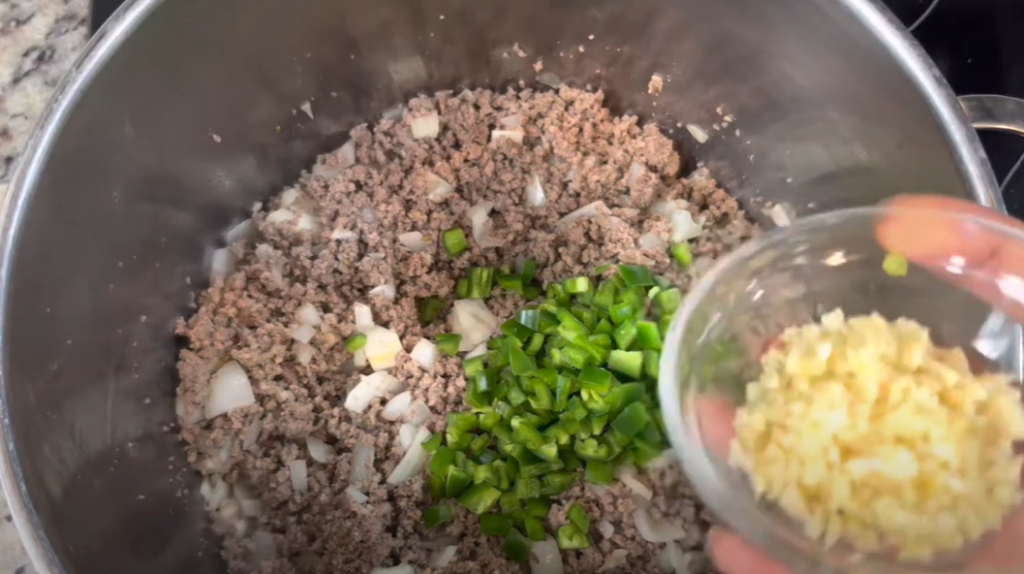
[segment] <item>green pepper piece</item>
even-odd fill
[[[554,442],[550,442],[540,447],[531,449],[530,448],[531,453],[543,460],[550,462],[559,461],[558,450],[558,445]]]
[[[618,273],[628,287],[645,287],[655,285],[653,276],[648,267],[641,265],[618,265]]]
[[[671,256],[681,268],[685,269],[692,263],[692,255],[687,243],[675,243],[670,248],[670,252]]]
[[[437,349],[446,355],[451,356],[455,356],[458,352],[462,337],[460,334],[454,334],[442,333],[435,336],[435,342]]]
[[[433,433],[429,438],[422,442],[422,447],[426,452],[431,453],[435,453],[441,445],[442,441],[442,437],[440,433]]]
[[[463,451],[469,448],[474,438],[474,435],[470,433],[454,427],[447,427],[445,431],[446,437],[446,442],[447,446],[456,451]]]
[[[660,355],[659,351],[645,350],[643,351],[643,357],[644,375],[653,379],[658,379],[658,374],[660,359]]]
[[[626,302],[619,302],[609,308],[609,317],[614,324],[619,325],[626,321],[635,317],[636,311],[630,303]]]
[[[532,543],[517,530],[512,528],[505,537],[502,546],[502,550],[505,556],[511,560],[520,563],[527,563],[529,559]]]
[[[442,243],[448,257],[454,259],[460,255],[468,249],[468,243],[465,235],[461,228],[452,228],[442,232]]]
[[[647,350],[660,351],[662,348],[662,340],[658,324],[650,321],[639,321],[636,326],[637,330],[637,341],[641,349]]]
[[[542,350],[545,339],[545,335],[538,333],[534,333],[529,339],[524,350],[525,353],[530,356],[534,356]]]
[[[573,524],[567,524],[562,526],[557,530],[555,538],[559,548],[563,550],[582,550],[590,547],[592,543],[588,535],[582,532]]]
[[[536,370],[537,366],[533,358],[526,354],[520,347],[509,344],[507,351],[512,372],[518,376],[526,375]]]
[[[493,284],[494,269],[486,267],[471,267],[468,271],[467,276],[469,287],[468,294],[468,298],[473,299],[484,299],[490,296]]]
[[[437,297],[428,297],[421,300],[419,307],[419,318],[421,326],[426,326],[433,323],[440,317],[444,310],[445,304],[443,300]]]
[[[525,500],[524,506],[525,514],[532,517],[543,519],[547,517],[550,511],[551,504],[543,499],[535,498],[533,499]]]
[[[529,327],[514,319],[510,319],[501,324],[500,328],[501,332],[507,335],[513,336],[521,340],[527,340],[535,331]]]
[[[578,380],[582,389],[600,392],[603,393],[608,392],[611,388],[614,378],[610,372],[599,367],[593,366],[587,366],[581,370],[578,376]]]
[[[455,466],[451,466],[448,470],[445,491],[445,498],[455,498],[465,490],[473,482],[471,476]]]
[[[662,315],[672,315],[678,308],[681,304],[683,298],[682,293],[678,288],[670,288],[658,293],[654,298],[654,303]]]
[[[347,339],[344,345],[346,350],[353,353],[364,348],[368,339],[367,335],[364,333],[358,333]]]
[[[631,319],[627,319],[618,326],[613,333],[613,338],[619,350],[628,350],[637,338],[638,332],[637,326],[635,321]]]
[[[574,451],[577,456],[586,461],[606,461],[611,459],[611,451],[609,445],[599,443],[595,438],[587,438],[585,439],[577,439],[574,443]]]
[[[634,351],[614,350],[610,352],[607,365],[610,370],[623,374],[634,379],[639,379],[643,373],[643,355],[641,351]]]
[[[447,504],[438,504],[426,508],[423,512],[423,518],[424,524],[427,529],[432,529],[441,524],[450,520],[452,516],[451,506]]]
[[[590,521],[582,507],[575,503],[571,503],[567,511],[567,518],[571,524],[575,526],[580,532],[587,533],[590,528]]]
[[[602,461],[587,461],[584,476],[584,481],[594,484],[606,485],[611,484],[614,480],[614,474],[612,464]]]
[[[491,486],[484,484],[477,484],[469,487],[458,496],[457,500],[459,504],[478,515],[488,512],[501,496],[501,491]]]
[[[641,402],[634,402],[625,406],[622,411],[612,422],[612,427],[619,433],[628,438],[632,437],[644,429],[645,426],[652,420],[646,406]]]
[[[539,479],[531,477],[526,478],[520,478],[515,482],[514,491],[517,497],[521,499],[525,499],[534,498],[540,496],[540,492],[541,484]]]
[[[525,259],[522,263],[521,275],[523,284],[530,284],[533,280],[535,275],[537,264],[535,260],[531,259]]]
[[[472,413],[466,412],[457,412],[455,413],[449,413],[446,418],[447,426],[456,428],[463,431],[475,431],[478,427],[478,417]]]
[[[542,520],[532,517],[526,517],[524,520],[524,529],[528,538],[534,541],[543,541],[547,539],[545,530]]]
[[[428,469],[431,473],[442,477],[446,477],[448,468],[454,464],[455,456],[455,451],[448,447],[443,446],[438,447],[428,463]]]
[[[615,303],[615,299],[618,289],[613,281],[606,280],[600,283],[593,297],[592,302],[595,307],[606,310],[610,308]]]
[[[508,517],[501,514],[485,514],[480,516],[480,529],[483,534],[492,536],[505,537],[512,528],[512,522]]]
[[[522,293],[524,287],[521,276],[501,273],[501,274],[497,275],[496,279],[498,286],[507,291],[515,293]]]
[[[555,471],[544,476],[541,480],[541,496],[557,496],[567,491],[575,484],[577,477],[576,473],[568,471]]]
[[[577,276],[563,281],[563,287],[568,294],[575,294],[584,293],[590,290],[590,281],[588,277],[582,276]]]
[[[444,475],[429,474],[428,482],[428,486],[431,496],[435,500],[439,500],[444,498],[445,484],[446,480]]]

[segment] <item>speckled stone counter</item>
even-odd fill
[[[58,82],[83,47],[88,37],[88,0],[0,0],[0,195],[5,193],[15,165],[29,135]],[[0,497],[0,574],[29,574],[34,573],[13,526],[6,502]]]

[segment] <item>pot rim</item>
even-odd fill
[[[30,198],[65,123],[83,94],[119,47],[164,0],[127,0],[87,43],[57,87],[26,144],[0,208],[0,309],[6,309],[9,303],[9,288],[18,235],[27,212]],[[979,138],[966,117],[950,87],[934,63],[912,36],[878,0],[841,0],[842,4],[873,33],[897,61],[928,102],[952,145],[961,171],[974,198],[983,205],[1002,212],[1006,211],[996,180]],[[4,350],[0,364],[0,481],[15,525],[32,564],[40,574],[62,574],[66,571],[46,535],[37,512],[32,506],[12,436],[7,395],[6,313],[0,312],[0,349]]]

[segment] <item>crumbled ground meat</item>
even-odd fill
[[[355,332],[352,303],[368,302],[378,323],[398,332],[406,352],[424,337],[446,330],[446,324],[419,325],[417,300],[434,295],[452,303],[455,281],[473,265],[501,266],[524,256],[535,259],[543,282],[588,272],[596,265],[611,262],[645,263],[685,287],[691,276],[674,268],[663,248],[640,248],[640,235],[651,233],[667,241],[672,228],[653,213],[659,202],[684,200],[696,219],[704,218],[706,232],[692,244],[696,268],[750,237],[755,230],[738,205],[703,170],[681,178],[681,161],[671,142],[652,125],[639,126],[635,117],[615,117],[602,105],[603,95],[564,87],[557,91],[466,92],[411,100],[403,115],[351,130],[351,143],[325,156],[293,187],[253,213],[259,237],[235,244],[236,270],[201,294],[196,313],[177,329],[188,343],[179,360],[181,437],[187,442],[189,460],[214,484],[223,479],[236,495],[259,499],[260,513],[248,517],[232,498],[220,503],[213,514],[230,572],[288,574],[359,573],[407,562],[426,573],[431,555],[449,544],[459,547],[453,562],[438,571],[467,574],[517,571],[519,567],[503,558],[497,540],[479,535],[476,517],[460,509],[450,524],[430,533],[422,526],[421,510],[429,504],[422,475],[392,488],[384,480],[403,456],[396,423],[380,418],[381,400],[359,415],[342,407],[347,393],[360,375],[342,342]],[[629,572],[659,572],[658,556],[663,546],[644,542],[633,525],[634,500],[622,484],[601,491],[580,485],[562,498],[582,504],[592,518],[612,522],[616,533],[607,539],[594,530],[592,550],[564,553],[566,572],[596,572],[612,549],[627,550]],[[441,356],[429,372],[402,354],[391,372],[433,411],[426,428],[440,431],[446,413],[462,409],[463,378],[460,359]],[[644,480],[658,479],[649,511],[684,523],[692,535],[679,542],[692,555],[691,572],[710,569],[699,553],[707,523],[679,471],[651,473]],[[202,418],[212,372],[229,360],[236,360],[249,375],[257,403],[209,420]],[[370,445],[375,452],[366,504],[355,504],[347,494],[355,446]],[[499,247],[481,249],[474,241],[467,210],[484,201],[493,203],[489,233]],[[298,326],[295,311],[306,302],[316,306],[323,319],[307,348],[295,342],[289,332]],[[470,240],[470,250],[454,260],[441,248],[441,231],[461,226]],[[524,301],[497,289],[487,304],[499,318],[509,316]],[[304,439],[312,435],[332,446],[337,455],[324,464],[311,459]],[[308,464],[308,493],[294,492],[287,463],[302,459]],[[436,111],[441,130],[435,138],[413,139],[410,124],[430,120]],[[528,207],[523,189],[537,177],[547,198],[544,207]],[[397,240],[400,233],[421,232],[430,248],[415,254]],[[599,200],[586,217],[559,225],[561,217]],[[395,300],[367,293],[383,283],[395,286]],[[523,136],[491,141],[494,128]],[[297,359],[300,349],[312,355],[307,365]]]

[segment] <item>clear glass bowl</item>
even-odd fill
[[[771,339],[789,326],[820,320],[822,314],[840,307],[848,316],[878,312],[890,319],[908,317],[928,326],[937,345],[962,347],[988,370],[1000,370],[1020,381],[1021,343],[1019,319],[1024,315],[1024,235],[1020,230],[989,218],[959,211],[873,207],[839,211],[797,220],[791,226],[769,231],[722,259],[694,285],[676,315],[666,340],[660,370],[660,397],[667,430],[675,450],[697,492],[720,521],[756,547],[795,572],[859,572],[872,573],[963,572],[1024,573],[1024,535],[1017,541],[1002,541],[997,555],[990,549],[991,535],[953,554],[941,556],[927,563],[900,561],[893,555],[863,555],[840,543],[828,548],[804,536],[800,527],[782,511],[756,499],[742,472],[729,466],[721,429],[705,424],[710,410],[743,400],[745,385],[759,376],[759,359]],[[886,251],[881,244],[899,220],[901,239],[914,241],[909,272],[903,277],[891,277],[882,269]],[[889,227],[878,227],[886,216]]]

